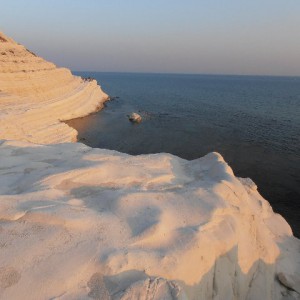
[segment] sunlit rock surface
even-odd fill
[[[103,106],[103,102],[107,99],[107,95],[101,90],[96,81],[86,81],[79,77],[73,76],[69,70],[64,68],[58,68],[52,63],[46,61],[28,50],[23,46],[18,44],[0,32],[0,138],[22,140],[36,143],[45,144],[76,141],[77,133],[74,129],[70,127],[61,121],[83,116],[99,109]]]
[[[122,300],[205,299],[300,299],[300,244],[283,218],[273,212],[268,202],[261,197],[255,184],[249,179],[236,178],[230,168],[219,154],[213,153],[190,162],[168,154],[131,156],[113,151],[93,149],[78,143],[62,143],[76,140],[76,131],[60,121],[85,115],[102,107],[103,103],[107,98],[95,81],[85,80],[74,76],[66,69],[58,68],[33,54],[0,33],[0,140],[0,179],[0,299],[63,299],[118,299]]]
[[[22,142],[2,141],[0,148],[0,204],[1,225],[0,230],[0,299],[299,299],[299,240],[293,237],[290,227],[281,216],[273,212],[268,202],[261,197],[251,179],[238,179],[219,154],[214,153],[190,162],[168,154],[132,156],[108,150],[94,149],[78,143],[43,146]]]

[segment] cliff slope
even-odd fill
[[[101,108],[108,97],[97,84],[95,80],[91,81],[87,81],[77,76],[73,76],[69,70],[64,68],[58,68],[52,63],[46,61],[28,50],[23,46],[15,42],[0,32],[0,138],[29,141],[35,143],[46,144],[76,141],[77,133],[74,129],[70,127],[61,121],[83,116]]]

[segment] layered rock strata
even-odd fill
[[[101,108],[107,98],[95,81],[84,80],[74,76],[67,69],[57,68],[1,34],[0,39],[0,122],[0,141],[0,299],[56,299],[147,300],[176,299],[300,299],[300,241],[293,236],[290,226],[281,216],[273,212],[268,202],[260,196],[255,184],[249,179],[237,178],[220,154],[213,153],[191,162],[168,154],[132,156],[112,151],[91,148],[79,143],[63,143],[76,140],[76,131],[60,121],[84,115]]]
[[[58,143],[76,141],[77,131],[61,121],[87,115],[102,108],[104,102],[109,98],[97,84],[96,80],[88,81],[77,76],[73,76],[69,70],[64,68],[57,68],[54,64],[44,60],[0,32],[0,138],[28,141],[35,143],[46,144]]]

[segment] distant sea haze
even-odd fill
[[[102,87],[113,99],[104,110],[86,117],[67,122],[79,131],[79,139],[88,146],[111,149],[131,154],[139,154],[167,152],[189,160],[198,158],[212,151],[220,152],[233,169],[235,175],[242,177],[250,177],[258,186],[259,191],[271,204],[274,210],[284,216],[292,227],[295,235],[300,237],[300,128],[300,77],[227,76],[205,75],[110,73],[77,72],[77,75],[95,78]],[[126,117],[132,112],[139,112],[143,118],[142,124],[132,125]]]

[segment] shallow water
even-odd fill
[[[300,77],[211,76],[207,75],[147,74],[103,73],[82,72],[77,74],[86,77],[90,76],[98,80],[103,89],[113,97],[119,97],[107,103],[106,109],[86,117],[67,122],[79,131],[79,140],[90,146],[117,150],[131,154],[138,154],[168,152],[189,160],[200,157],[212,151],[220,152],[232,168],[237,176],[252,178],[258,186],[260,192],[271,204],[273,208],[287,219],[296,235],[300,237],[300,92]],[[143,118],[142,124],[134,125],[129,122],[127,116],[132,112],[139,112]]]

